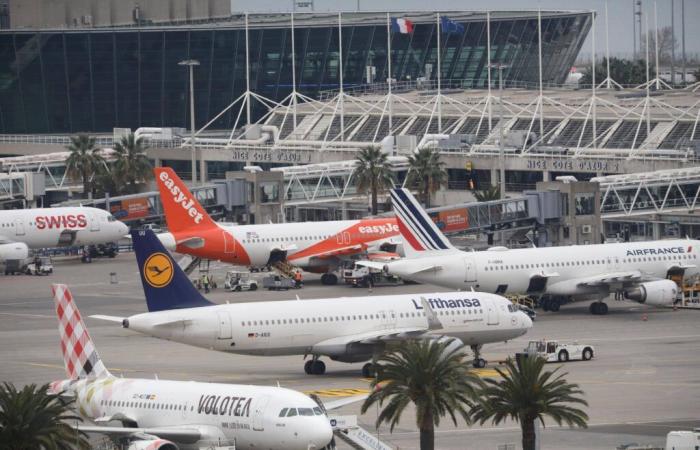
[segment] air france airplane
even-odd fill
[[[168,250],[203,258],[222,261],[243,266],[261,267],[281,262],[286,262],[310,272],[321,273],[323,284],[337,284],[337,276],[333,273],[342,263],[344,259],[357,255],[368,255],[370,259],[385,260],[399,256],[393,252],[399,242],[396,238],[399,232],[394,218],[385,218],[337,221],[244,225],[229,226],[214,222],[178,176],[169,168],[155,168],[154,172],[169,232],[157,235]]]
[[[404,251],[409,257],[388,263],[364,262],[360,264],[383,269],[387,272],[408,279],[452,289],[475,289],[499,294],[518,293],[542,297],[544,310],[558,311],[562,300],[594,300],[590,307],[591,314],[607,314],[608,306],[602,301],[612,293],[617,301],[625,299],[656,306],[671,305],[676,299],[679,285],[671,279],[697,275],[700,242],[693,240],[676,240],[538,248],[514,249],[498,247],[478,252],[464,252],[454,248],[409,192],[403,189],[396,189],[391,192],[392,203],[397,216],[398,225],[404,239]]]
[[[261,356],[294,355],[312,356],[303,367],[307,374],[325,374],[325,364],[319,357],[328,355],[332,360],[350,363],[368,361],[389,346],[410,339],[435,339],[454,338],[473,347],[476,366],[482,367],[487,363],[478,356],[482,344],[506,341],[524,335],[532,325],[530,318],[501,296],[476,292],[456,292],[314,300],[259,302],[217,305],[211,303],[200,294],[150,230],[131,232],[149,312],[128,317],[96,316],[91,317],[119,322],[126,328],[151,336],[224,352]],[[363,368],[363,376],[372,376],[372,366],[368,362]]]
[[[128,227],[114,218],[110,213],[104,210],[90,207],[58,207],[56,208],[44,208],[0,211],[0,261],[12,259],[24,259],[28,257],[29,249],[34,249],[64,246],[76,246],[98,244],[116,241],[128,234]]]
[[[78,414],[97,425],[78,425],[79,429],[87,433],[106,435],[120,444],[127,444],[129,449],[170,450],[200,449],[214,445],[241,448],[280,449],[322,449],[332,440],[332,428],[323,408],[306,395],[293,390],[277,387],[160,380],[118,378],[111,375],[102,361],[83,321],[67,285],[55,284],[53,290],[67,380],[51,382],[50,391],[75,398]],[[360,400],[366,396],[356,396],[323,405],[329,410]]]

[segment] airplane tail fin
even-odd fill
[[[199,293],[187,276],[164,247],[152,230],[133,230],[131,234],[147,305],[148,310],[152,312],[166,310],[209,306],[214,305]]]
[[[52,288],[59,325],[59,332],[61,339],[61,347],[66,372],[69,379],[73,380],[87,378],[98,378],[111,376],[101,359],[95,347],[67,285],[63,284],[53,284]]]
[[[183,182],[171,168],[165,167],[154,167],[155,179],[160,193],[161,203],[163,207],[168,228],[172,233],[199,226],[215,225],[215,223]]]
[[[404,240],[408,245],[404,244],[404,250],[408,256],[413,253],[428,251],[450,250],[455,249],[427,214],[412,194],[407,189],[391,189],[391,196],[392,204],[396,214],[397,222],[399,229]]]

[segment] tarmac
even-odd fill
[[[325,358],[327,373],[322,376],[304,375],[302,357],[258,357],[224,354],[143,336],[112,323],[86,318],[94,314],[126,316],[146,311],[134,254],[125,252],[114,259],[97,259],[91,264],[82,264],[76,259],[55,261],[54,274],[47,276],[0,276],[0,380],[21,385],[32,383],[41,384],[65,377],[50,286],[53,282],[69,284],[101,357],[112,373],[126,377],[171,379],[284,386],[302,391],[319,393],[325,400],[366,392],[369,382],[360,375],[361,364],[338,363]],[[558,313],[539,312],[534,327],[526,336],[509,342],[484,347],[483,356],[490,361],[487,368],[476,372],[480,376],[497,376],[495,369],[500,361],[525,347],[528,340],[542,338],[595,345],[595,358],[589,362],[568,362],[559,369],[568,373],[567,379],[580,385],[588,402],[589,425],[588,429],[571,429],[546,421],[546,428],[540,429],[541,449],[611,449],[630,443],[663,447],[668,431],[700,428],[700,311],[659,309],[633,303],[609,300],[610,312],[607,316],[590,316],[587,302],[564,305]],[[230,267],[215,263],[213,273],[220,286],[207,296],[214,302],[242,302],[326,298],[395,293],[436,291],[433,285],[375,287],[373,291],[341,285],[323,287],[316,276],[307,277],[304,289],[281,292],[264,291],[233,293],[222,290],[223,275]],[[455,427],[446,416],[436,432],[436,449],[496,449],[508,443],[520,449],[520,431],[517,423],[511,422],[501,425],[469,426],[460,421]],[[360,402],[343,408],[337,414],[357,414],[360,424],[368,430],[379,434],[382,441],[402,449],[418,449],[418,436],[413,407],[407,410],[392,434],[385,425],[375,430],[376,409],[360,416]],[[547,368],[555,369],[560,364],[552,363]]]

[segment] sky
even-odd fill
[[[539,8],[559,10],[595,10],[598,14],[596,21],[596,53],[605,51],[605,0],[432,0],[428,2],[421,0],[313,0],[315,11],[354,11],[358,10],[365,11],[454,10],[535,10]],[[631,56],[633,51],[633,0],[607,0],[609,16],[609,47],[611,56]],[[696,55],[700,53],[700,0],[685,0],[686,53]],[[231,0],[233,12],[274,12],[291,11],[293,7],[293,0]],[[654,27],[654,4],[656,3],[659,28],[671,25],[671,0],[641,0],[644,11],[647,15],[650,29]],[[681,0],[675,0],[675,29],[678,42],[677,56],[680,60],[681,24]],[[591,34],[581,50],[581,55],[591,55]]]

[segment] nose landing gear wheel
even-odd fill
[[[367,363],[363,366],[362,371],[362,376],[365,378],[374,378],[376,374],[376,372],[373,364],[371,363]]]
[[[487,362],[486,360],[482,358],[478,358],[473,361],[473,367],[476,368],[483,368],[486,366]]]
[[[322,284],[325,285],[336,285],[338,281],[338,279],[336,275],[332,273],[326,273],[322,275],[321,280]]]
[[[596,315],[606,315],[608,312],[608,307],[606,303],[599,302],[595,302],[590,305],[589,310],[591,314]]]

